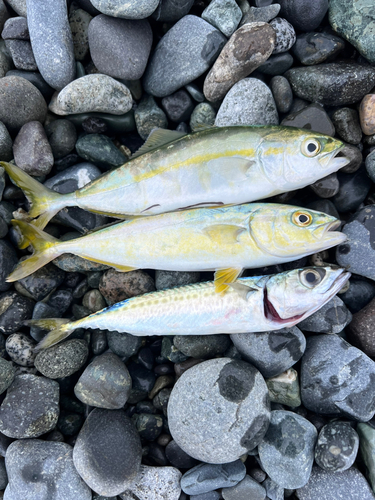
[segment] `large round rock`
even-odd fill
[[[268,392],[264,379],[258,370],[246,362],[227,358],[220,358],[206,361],[187,370],[178,380],[173,389],[168,404],[168,419],[170,431],[175,441],[186,453],[199,460],[210,463],[226,463],[234,461],[249,450],[255,448],[262,439],[268,428],[270,416]]]

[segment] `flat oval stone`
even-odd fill
[[[122,410],[107,410],[95,408],[88,416],[77,438],[73,452],[73,461],[76,469],[85,482],[96,492],[104,496],[115,496],[123,492],[136,477],[140,469],[142,448],[139,436],[131,421]]]
[[[71,375],[80,369],[86,361],[89,353],[87,342],[82,339],[71,339],[50,348],[41,351],[36,355],[35,362],[35,366],[42,375],[52,379],[67,377]]]
[[[4,393],[12,383],[14,379],[15,375],[16,369],[10,361],[6,361],[3,357],[0,357],[0,394]]]
[[[284,488],[292,489],[304,486],[308,481],[311,471],[314,459],[314,448],[317,437],[317,432],[315,426],[301,416],[295,413],[282,410],[271,411],[271,418],[268,430],[263,440],[258,447],[259,456],[262,467],[267,473],[271,479]]]
[[[308,0],[279,0],[278,2],[281,6],[280,14],[284,17],[297,29],[303,31],[311,31],[318,27],[326,13],[328,8],[328,0],[318,0],[311,2]]]
[[[289,52],[285,52],[279,54],[271,55],[269,59],[258,68],[258,71],[261,73],[274,76],[275,75],[282,75],[292,66],[294,61],[293,58]]]
[[[14,333],[22,326],[24,321],[31,318],[35,303],[32,299],[25,297],[14,291],[11,291],[0,294],[0,332],[7,334]],[[1,247],[1,243],[5,243],[5,241],[0,243],[0,249]]]
[[[144,90],[148,93],[157,97],[164,97],[171,94],[183,86],[191,82],[208,70],[217,57],[226,42],[226,38],[221,32],[205,21],[197,16],[187,15],[175,24],[161,39],[149,61],[143,80]]]
[[[119,497],[122,500],[133,500],[136,498],[140,500],[179,500],[181,492],[180,482],[181,472],[177,469],[173,467],[154,467],[143,465],[141,465],[139,473],[134,481]]]
[[[241,460],[237,460],[233,462],[222,464],[208,464],[204,463],[196,466],[184,473],[181,479],[181,488],[186,494],[193,495],[201,494],[221,488],[233,486],[239,483],[245,477],[246,471],[245,466]]]
[[[289,115],[281,121],[281,125],[307,129],[322,133],[333,137],[335,134],[335,127],[322,105],[314,103],[296,112]]]
[[[49,143],[44,129],[41,123],[37,121],[31,121],[23,125],[14,141],[13,147],[14,157],[16,165],[29,174],[35,176],[48,174],[51,171],[54,161],[51,147]]]
[[[201,17],[208,22],[220,30],[225,36],[230,37],[236,29],[242,17],[242,12],[235,0],[212,0],[202,13]]]
[[[351,467],[356,458],[359,446],[359,437],[356,431],[348,423],[338,421],[331,422],[323,427],[319,434],[315,449],[315,462],[323,469],[332,472],[344,471]]]
[[[265,434],[269,420],[269,411],[268,392],[263,378],[253,366],[245,362],[226,358],[209,360],[192,367],[181,375],[172,390],[168,405],[168,419],[169,427],[172,437],[183,450],[196,459],[216,464],[234,461],[249,450],[255,448]]]
[[[58,90],[62,89],[74,79],[75,75],[75,69],[74,50],[72,36],[68,20],[67,6],[65,0],[55,0],[53,3],[48,0],[41,0],[36,3],[32,0],[27,0],[27,20],[32,48],[38,68],[44,79],[50,86]]]
[[[361,141],[362,135],[362,131],[360,126],[358,112],[351,108],[344,107],[337,110],[332,114],[331,118],[336,130],[337,134],[347,143],[357,145]]]
[[[344,49],[345,44],[342,39],[333,35],[326,33],[319,33],[311,32],[309,33],[305,33],[298,36],[295,43],[292,48],[293,55],[304,65],[313,65],[321,63],[330,57],[332,57]]]
[[[279,75],[273,77],[270,82],[270,86],[277,108],[280,113],[288,113],[292,105],[293,101],[293,94],[292,90],[288,81],[285,77]]]
[[[22,333],[16,333],[9,335],[6,341],[6,350],[10,358],[16,363],[21,366],[34,366],[34,362],[36,354],[34,352],[34,348],[36,344],[34,340],[28,336]]]
[[[91,0],[92,5],[101,12],[109,16],[130,19],[143,19],[150,16],[158,6],[159,0],[130,0],[125,2],[122,0]]]
[[[367,94],[362,100],[359,109],[359,114],[361,126],[363,133],[367,135],[371,135],[375,134],[375,94]]]
[[[247,474],[237,485],[229,487],[224,487],[222,490],[222,495],[224,500],[266,500],[266,491],[263,485],[261,485],[251,477]]]

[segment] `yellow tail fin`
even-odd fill
[[[51,261],[61,254],[58,248],[59,240],[51,236],[35,226],[26,222],[18,220],[12,220],[13,226],[19,229],[23,237],[27,239],[34,249],[34,254],[25,260],[19,262],[15,269],[13,271],[8,277],[6,281],[11,282],[19,280],[31,274]]]
[[[45,330],[52,330],[34,347],[34,352],[38,352],[42,349],[48,348],[58,343],[68,337],[79,325],[75,326],[76,322],[72,322],[68,319],[56,318],[44,318],[46,319],[33,320],[29,320],[24,322],[25,325],[38,327]]]

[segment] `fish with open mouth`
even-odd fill
[[[200,283],[151,293],[130,298],[78,320],[53,319],[30,320],[25,323],[52,331],[38,344],[37,349],[47,348],[68,337],[71,332],[78,328],[102,329],[139,336],[158,335],[204,335],[224,333],[229,334],[269,331],[293,326],[318,310],[326,303],[341,289],[352,275],[344,269],[332,266],[298,269],[268,276],[241,278],[230,284],[230,290],[223,295],[215,293],[215,287],[213,282]]]
[[[260,203],[205,209],[198,209],[169,213],[127,221],[101,229],[76,239],[62,242],[52,237],[32,224],[16,220],[12,222],[35,249],[34,254],[26,260],[21,261],[7,279],[8,282],[19,280],[27,276],[63,253],[70,253],[97,262],[111,266],[123,272],[141,268],[147,268],[177,271],[215,271],[215,290],[220,293],[228,289],[228,284],[236,280],[244,268],[252,268],[284,263],[337,245],[346,240],[346,235],[335,230],[341,224],[336,218],[316,211],[287,205]]]
[[[338,170],[349,163],[349,159],[337,156],[345,145],[341,141],[319,133],[290,127],[272,126],[239,126],[233,127],[216,127],[187,135],[180,132],[159,129],[151,133],[145,144],[122,166],[107,173],[72,193],[60,194],[44,186],[15,165],[4,162],[0,163],[15,184],[23,190],[31,205],[29,214],[32,219],[40,216],[34,223],[42,229],[57,212],[65,207],[77,206],[86,210],[119,218],[151,215],[203,206],[235,205],[267,198],[285,192],[302,188]]]

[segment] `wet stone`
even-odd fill
[[[338,173],[338,177],[340,185],[339,191],[333,198],[333,202],[340,213],[345,212],[354,211],[358,209],[360,205],[365,199],[372,186],[372,183],[367,174],[366,169],[362,166],[357,171],[352,174],[342,173]]]
[[[172,465],[180,469],[190,469],[196,466],[199,462],[181,449],[173,439],[167,445],[165,449],[166,456]]]
[[[259,456],[262,467],[272,480],[282,487],[292,489],[301,487],[305,485],[309,478],[314,459],[314,448],[317,436],[316,428],[306,419],[295,413],[282,410],[271,411],[271,418],[268,430],[263,440],[258,447]]]
[[[326,13],[328,8],[328,0],[317,0],[312,3],[307,0],[280,0],[278,2],[281,6],[281,10],[280,15],[288,20],[296,29],[308,32],[313,30],[318,27]]]
[[[303,331],[319,333],[336,334],[341,332],[352,320],[352,315],[343,302],[339,297],[336,296],[327,303],[316,312],[298,324],[299,328]]]
[[[276,76],[271,79],[270,84],[271,90],[273,94],[277,108],[280,113],[288,113],[292,105],[293,99],[293,94],[290,85],[288,81],[285,77],[281,76]]]
[[[108,305],[112,305],[125,299],[135,296],[155,291],[155,287],[153,279],[145,271],[139,270],[123,273],[110,269],[104,273],[100,281],[99,288]]]
[[[337,472],[346,470],[351,467],[355,460],[357,455],[359,444],[359,437],[357,433],[348,423],[338,421],[327,424],[323,427],[319,434],[315,449],[315,462],[323,469],[330,472]]]
[[[38,353],[35,359],[35,366],[43,376],[53,379],[67,377],[78,371],[83,366],[87,359],[89,352],[86,341],[81,339],[71,339],[57,345],[41,351]]]
[[[94,289],[89,291],[83,296],[83,306],[87,307],[91,312],[96,312],[106,307],[106,303],[103,297],[99,291],[99,290]]]
[[[314,103],[288,116],[282,120],[281,125],[307,129],[325,134],[333,137],[335,134],[335,128],[331,120],[325,110],[323,106]]]
[[[135,111],[134,116],[137,130],[142,139],[146,140],[150,133],[154,128],[167,128],[168,122],[166,115],[162,109],[157,105],[153,97],[146,95],[142,99]]]
[[[6,361],[3,357],[0,357],[0,394],[4,393],[12,383],[14,379],[16,369],[12,364],[10,361]]]
[[[367,94],[362,100],[360,104],[359,110],[359,114],[361,126],[363,133],[367,135],[371,135],[375,134],[375,94]]]
[[[304,33],[298,36],[292,50],[292,52],[298,61],[304,65],[315,65],[323,62],[329,58],[334,56],[344,49],[345,44],[342,39],[333,35],[326,33],[319,33],[311,32],[309,33]]]
[[[148,441],[155,441],[162,432],[163,428],[163,419],[161,415],[156,415],[144,413],[145,414],[137,414],[133,418],[137,430],[141,439]]]
[[[17,255],[13,247],[5,240],[0,240],[0,291],[6,291],[12,286],[11,283],[6,282],[6,279],[17,263],[18,259]],[[0,318],[2,313],[1,302],[0,303]]]
[[[242,11],[234,0],[213,0],[202,13],[201,18],[208,22],[220,30],[226,37],[230,37],[236,29],[242,17]]]
[[[224,487],[222,490],[222,495],[224,500],[265,500],[266,496],[265,488],[256,481],[248,475],[245,476],[237,485],[229,487]]]
[[[230,336],[233,343],[240,353],[243,359],[254,365],[262,374],[266,378],[277,376],[291,367],[301,358],[305,350],[306,344],[305,338],[301,331],[295,326],[293,327],[270,332],[234,334]]]
[[[274,49],[272,54],[277,54],[281,53],[286,52],[293,46],[296,40],[296,36],[295,31],[293,27],[287,20],[280,17],[276,17],[269,23],[271,27],[275,30],[276,34],[276,41]]]
[[[194,109],[191,115],[189,124],[192,132],[199,131],[205,128],[209,128],[214,126],[216,116],[216,112],[212,105],[206,102],[202,102],[197,105]]]
[[[346,305],[352,314],[358,313],[362,309],[370,303],[375,296],[375,283],[356,277],[351,276],[349,289],[345,292],[340,294],[340,297]],[[366,324],[354,316],[351,323],[351,328],[355,329],[355,324]],[[368,353],[365,348],[363,348],[364,351],[367,355]]]
[[[75,146],[77,139],[77,133],[75,127],[69,120],[63,119],[56,119],[46,125],[45,129],[46,133],[53,155],[54,159],[59,159],[63,158],[67,155],[72,152]]]
[[[332,114],[331,118],[336,130],[337,134],[346,142],[350,144],[358,144],[361,140],[362,136],[362,132],[359,121],[359,117],[357,111],[351,108],[344,107],[337,110]]]
[[[15,333],[7,337],[6,343],[6,350],[8,354],[12,361],[19,365],[24,366],[34,366],[34,362],[36,354],[33,350],[36,344],[33,339],[26,335],[22,333]]]
[[[228,335],[198,335],[197,336],[193,335],[188,336],[178,335],[174,337],[173,342],[176,348],[184,354],[189,357],[204,359],[212,358],[217,355],[222,354],[226,351],[230,344],[230,340]]]
[[[124,333],[120,333],[115,331],[107,331],[107,338],[108,346],[112,352],[116,354],[122,358],[128,359],[132,356],[137,353],[140,348],[143,340],[139,337]]]
[[[62,289],[57,289],[48,299],[48,305],[58,310],[60,314],[64,314],[69,307],[72,301],[72,293],[70,290]]]
[[[299,381],[298,380],[298,372],[292,368],[291,368],[275,377],[267,379],[266,382],[269,391],[270,401],[274,403],[279,403],[294,408],[301,405]]]
[[[75,145],[78,154],[85,160],[94,164],[103,169],[108,170],[112,168],[116,168],[124,164],[127,160],[127,159],[120,150],[116,147],[108,136],[101,134],[89,134],[79,138]]]
[[[306,408],[319,414],[335,416],[340,415],[356,420],[363,421],[371,420],[375,412],[375,391],[374,387],[375,373],[375,363],[361,351],[336,335],[319,335],[307,338],[307,347],[302,361],[300,377],[302,403]],[[335,354],[334,358],[330,355],[333,351]]]
[[[27,438],[35,438],[53,429],[56,425],[59,413],[59,386],[56,382],[46,378],[29,374],[24,374],[16,377],[11,385],[7,390],[7,394],[0,408],[0,431],[7,436],[20,439]]]
[[[10,291],[0,294],[0,332],[6,334],[15,333],[22,326],[24,321],[31,318],[32,313],[34,306],[34,301],[15,292]]]
[[[223,463],[234,461],[249,450],[255,448],[266,432],[269,420],[269,404],[267,387],[261,374],[251,365],[245,362],[228,358],[219,358],[206,361],[191,368],[180,376],[173,388],[168,405],[168,423],[172,437],[183,450],[195,458],[206,462]],[[203,422],[201,418],[202,411],[206,416]]]
[[[36,301],[38,301],[43,299],[56,288],[61,285],[64,279],[65,275],[64,271],[63,271],[52,264],[48,264],[42,268],[41,268],[25,278],[18,281]]]
[[[181,473],[179,470],[173,467],[154,467],[143,465],[141,465],[139,473],[134,481],[119,497],[122,500],[133,500],[136,498],[140,500],[179,500],[181,491],[180,483]]]
[[[147,395],[154,388],[156,378],[153,372],[147,369],[142,365],[138,363],[132,362],[127,365],[130,374],[132,385],[133,397],[137,397],[136,394],[141,394]]]

